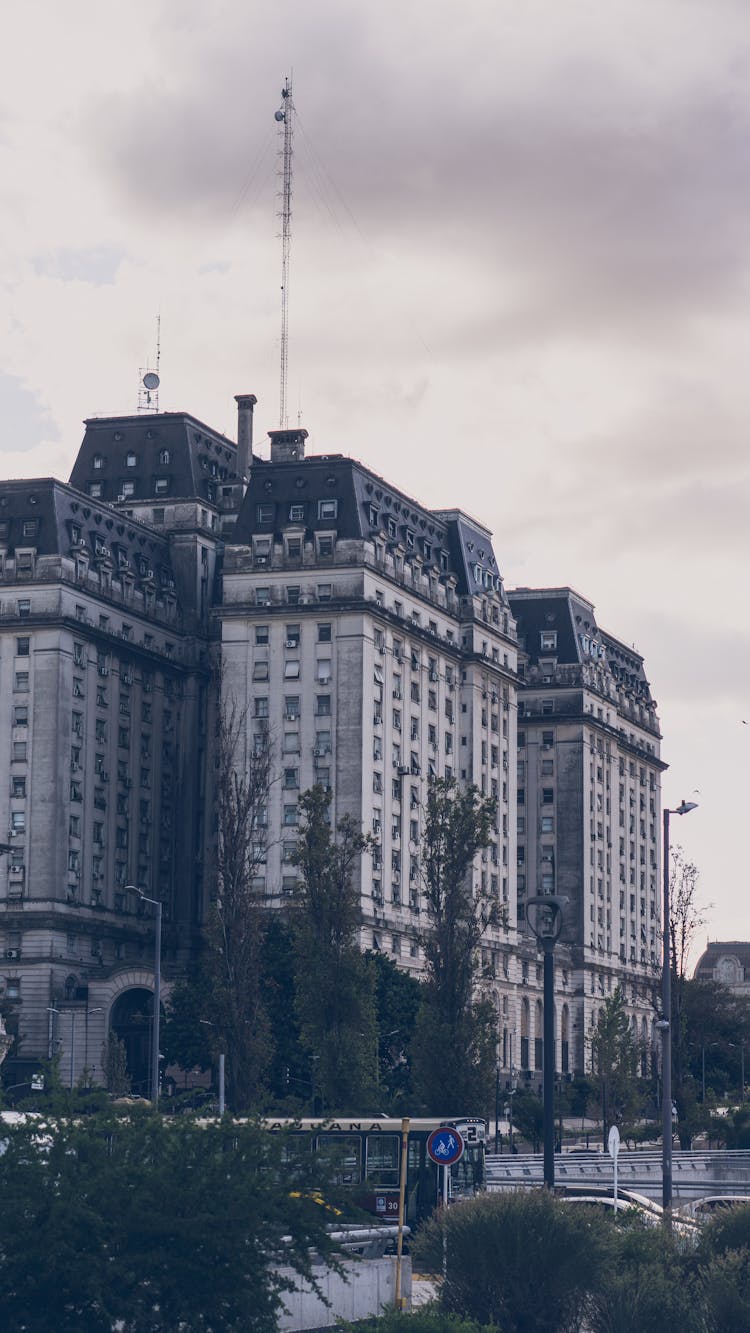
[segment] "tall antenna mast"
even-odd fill
[[[139,413],[159,412],[160,358],[160,312],[157,316],[156,339],[156,370],[145,367],[139,368],[138,405],[137,409]]]
[[[280,380],[280,427],[284,429],[288,427],[287,400],[288,347],[288,305],[292,207],[293,159],[293,116],[294,110],[291,78],[286,78],[282,93],[282,107],[274,113],[279,128],[282,187],[281,192],[282,250],[281,301]]]

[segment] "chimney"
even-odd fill
[[[253,421],[253,413],[257,400],[255,394],[235,395],[238,411],[237,442],[238,448],[237,469],[238,475],[242,481],[246,485],[249,478],[252,461]]]
[[[305,429],[297,427],[295,428],[277,429],[268,432],[271,442],[271,463],[295,462],[305,458],[305,441],[309,435]]]

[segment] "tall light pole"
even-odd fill
[[[554,975],[553,950],[562,930],[564,905],[567,900],[553,895],[544,895],[528,899],[526,906],[526,916],[529,927],[544,951],[543,1069],[543,1126],[544,1148],[544,1184],[549,1190],[554,1190],[554,1086],[555,1064],[554,1011]]]
[[[125,885],[126,891],[134,892],[143,902],[154,906],[156,910],[155,921],[154,996],[152,1022],[151,1098],[154,1108],[158,1110],[159,1084],[159,1045],[161,974],[161,943],[162,905],[161,901],[150,898],[139,887],[132,885]]]
[[[662,1117],[663,1152],[662,1172],[663,1178],[662,1201],[665,1219],[668,1226],[672,1199],[672,1092],[671,971],[670,948],[670,814],[676,814],[682,816],[697,808],[697,803],[682,801],[675,810],[665,808],[663,812],[663,955],[662,982],[662,1016],[657,1026],[662,1032]]]

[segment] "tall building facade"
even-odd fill
[[[496,1004],[501,1037],[497,1063],[507,1082],[515,1068],[533,1085],[541,1079],[542,961],[525,927],[525,897],[554,890],[570,899],[557,971],[556,1065],[564,1074],[586,1068],[589,1032],[605,997],[622,982],[638,1036],[648,1035],[658,932],[659,734],[639,655],[597,628],[591,605],[568,589],[506,592],[489,530],[459,509],[430,510],[361,464],[342,455],[305,455],[305,430],[270,431],[270,458],[253,455],[253,395],[240,395],[237,445],[185,412],[90,419],[68,485],[48,479],[0,483],[0,670],[6,703],[0,707],[0,754],[8,762],[9,784],[0,797],[0,830],[7,825],[9,853],[0,856],[0,938],[7,1026],[19,1039],[6,1065],[6,1082],[21,1083],[41,1059],[60,1051],[64,1077],[101,1076],[102,1046],[110,1031],[125,1041],[136,1090],[146,1091],[153,968],[152,921],[134,889],[163,902],[165,977],[181,973],[205,923],[216,831],[211,789],[217,716],[226,707],[243,721],[245,753],[270,738],[276,775],[269,794],[265,854],[255,887],[272,908],[292,894],[299,793],[317,781],[330,787],[333,820],[350,813],[376,841],[358,868],[362,947],[381,950],[418,976],[423,968],[420,938],[427,924],[419,861],[427,784],[432,776],[456,778],[498,798],[491,845],[476,858],[472,877],[503,909],[477,960],[483,985]]]
[[[645,1050],[652,1044],[660,952],[660,876],[661,782],[660,735],[656,710],[640,654],[599,627],[592,604],[570,588],[516,589],[509,593],[522,656],[517,741],[517,894],[519,931],[523,932],[526,898],[552,892],[567,898],[559,968],[565,994],[561,1017],[562,1069],[590,1068],[590,1035],[604,1001],[620,984],[627,1004],[634,1034]],[[528,1034],[528,1009],[522,1005],[521,1040]]]
[[[282,897],[294,888],[293,858],[300,791],[319,781],[332,789],[332,820],[351,814],[376,841],[359,866],[363,947],[384,950],[408,970],[421,971],[420,933],[425,923],[419,862],[424,804],[429,777],[456,778],[497,797],[497,818],[491,844],[474,869],[475,880],[503,906],[505,924],[486,940],[485,963],[490,976],[508,980],[516,930],[512,867],[515,855],[511,758],[515,749],[517,637],[488,530],[458,510],[431,512],[366,468],[344,456],[304,456],[305,431],[273,431],[270,460],[253,467],[243,507],[225,556],[221,613],[223,703],[246,719],[248,749],[270,735],[282,780],[270,794],[264,888],[270,898]]]

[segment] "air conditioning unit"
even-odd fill
[[[409,767],[396,763],[399,777],[404,777],[409,775],[411,771]]]
[[[297,649],[299,646],[299,640],[295,639],[287,639],[285,642],[285,647],[288,649]]]
[[[25,873],[25,866],[22,864],[14,864],[9,867],[9,876],[18,879],[22,879]]]
[[[8,948],[5,952],[5,958],[10,961],[20,959],[21,951],[19,948]]]

